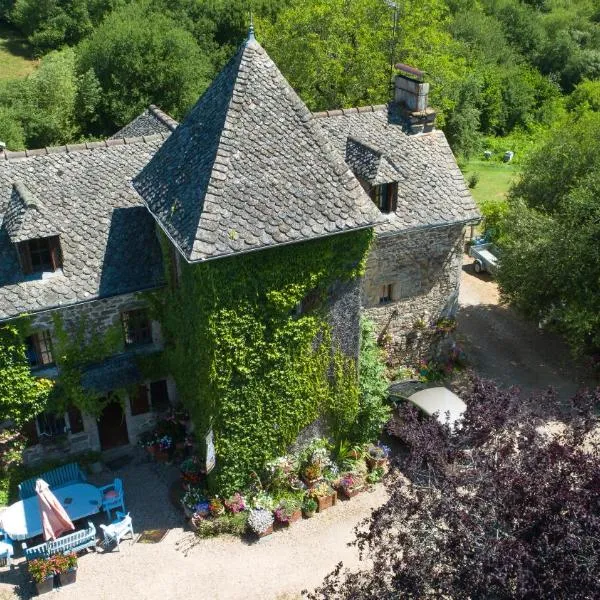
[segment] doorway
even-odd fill
[[[98,427],[101,449],[102,451],[129,444],[129,442],[126,419],[121,405],[118,401],[113,401],[106,405],[101,414],[98,420]]]

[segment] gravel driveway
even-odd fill
[[[119,475],[124,481],[127,508],[131,513],[135,530],[169,528],[169,532],[161,542],[154,544],[123,542],[120,551],[85,553],[80,557],[76,584],[60,589],[61,600],[113,600],[117,598],[143,600],[239,600],[295,600],[303,589],[316,587],[340,560],[349,568],[356,568],[359,564],[357,549],[346,544],[354,539],[353,527],[386,500],[386,494],[382,484],[348,501],[339,501],[335,507],[252,544],[231,536],[200,540],[182,529],[182,518],[170,502],[168,494],[169,482],[176,473],[172,468],[138,459],[114,473],[108,472],[96,483],[101,484]],[[22,564],[11,572],[0,567],[0,600],[31,597],[34,592]]]
[[[460,307],[457,315],[458,327],[458,339],[464,348],[475,372],[484,377],[493,379],[506,386],[517,385],[526,392],[554,387],[562,400],[570,397],[581,385],[593,385],[593,381],[573,362],[568,346],[558,336],[541,330],[535,324],[525,320],[511,308],[500,304],[497,285],[488,274],[474,274],[471,257],[465,256],[462,275],[459,301]]]

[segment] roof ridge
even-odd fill
[[[0,161],[4,160],[8,161],[60,153],[70,153],[87,150],[139,143],[147,143],[161,139],[165,140],[169,134],[155,133],[157,134],[124,138],[107,138],[102,140],[57,146],[53,146],[36,149],[28,149],[21,151],[11,151],[3,150],[0,154]]]
[[[153,115],[171,131],[174,131],[179,124],[177,121],[165,112],[161,110],[157,105],[151,104],[148,109]]]
[[[347,115],[382,111],[387,110],[388,106],[387,104],[381,104],[377,105],[368,105],[364,106],[330,110],[312,113],[313,118],[326,118],[336,116],[345,116]]]

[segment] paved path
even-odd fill
[[[199,540],[181,528],[181,518],[168,499],[167,484],[172,474],[167,467],[151,463],[129,464],[116,473],[107,474],[106,479],[118,476],[124,479],[127,507],[131,511],[135,530],[170,527],[168,535],[159,544],[123,543],[119,552],[85,554],[80,558],[76,584],[62,589],[60,593],[61,600],[112,600],[116,598],[142,600],[284,600],[300,598],[300,590],[315,588],[339,561],[352,568],[359,565],[357,548],[346,546],[354,538],[353,527],[370,514],[371,508],[383,503],[386,496],[382,485],[338,505],[308,520],[303,520],[287,530],[278,532],[253,544],[228,536],[205,540]],[[33,589],[22,569],[9,574],[0,568],[0,600],[31,597]]]
[[[538,329],[536,324],[526,321],[512,309],[500,304],[497,286],[488,274],[475,274],[472,268],[472,259],[465,257],[462,275],[459,300],[460,308],[457,316],[459,341],[464,347],[475,371],[483,377],[494,379],[503,385],[519,385],[525,392],[554,387],[562,399],[568,398],[582,385],[592,383],[572,361],[569,349],[559,336]]]

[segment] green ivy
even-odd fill
[[[365,260],[372,238],[372,229],[193,265],[182,262],[180,284],[155,297],[155,313],[161,321],[166,342],[164,356],[169,371],[175,378],[180,396],[189,411],[200,439],[212,426],[218,463],[209,481],[214,490],[227,495],[245,486],[250,472],[260,470],[266,462],[281,454],[296,438],[299,432],[322,414],[328,414],[340,437],[350,424],[347,415],[354,415],[358,409],[357,365],[332,347],[324,301],[334,281],[347,281],[364,274]],[[297,314],[296,306],[308,296],[323,300],[304,314]],[[163,252],[168,281],[173,281],[169,243],[163,238]]]
[[[60,315],[56,312],[53,316],[54,332],[53,354],[59,373],[50,401],[50,408],[58,413],[65,412],[69,406],[75,406],[84,413],[98,417],[107,404],[116,400],[124,402],[124,394],[119,390],[114,391],[109,395],[96,392],[84,388],[82,384],[83,369],[87,366],[101,362],[108,357],[122,350],[124,341],[121,328],[118,323],[102,332],[98,323],[83,317],[75,324],[67,329]]]
[[[0,422],[7,420],[18,426],[29,421],[45,409],[53,385],[52,381],[32,376],[25,350],[25,339],[29,332],[30,322],[28,318],[24,317],[0,325]]]

